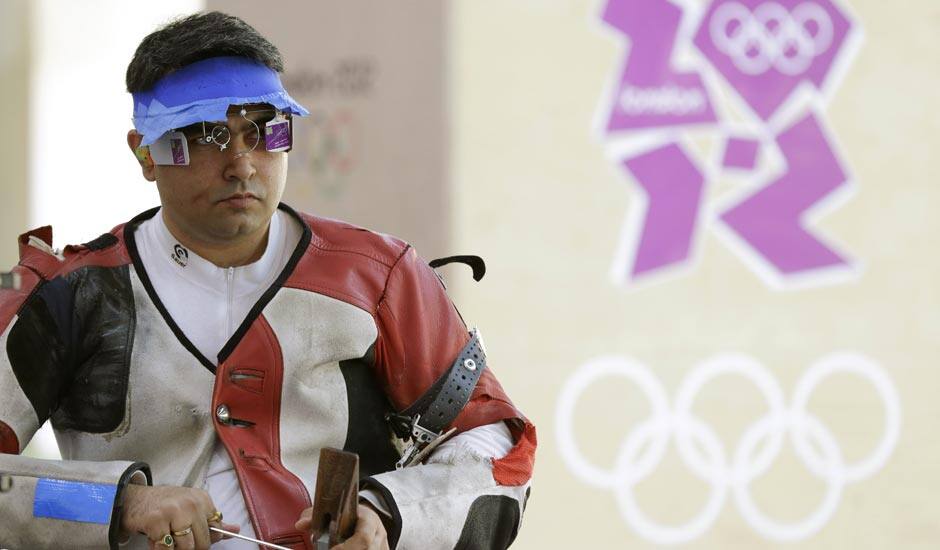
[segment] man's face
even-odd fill
[[[225,124],[229,129],[230,140],[223,151],[215,144],[198,142],[203,135],[201,124],[186,129],[191,163],[187,166],[155,165],[154,173],[165,216],[172,227],[185,233],[189,238],[209,244],[222,244],[265,230],[281,198],[285,186],[287,170],[287,154],[266,152],[264,141],[264,123],[274,114],[269,105],[247,105],[230,107]],[[259,142],[251,152],[246,151],[252,147],[255,128],[249,120],[253,121],[260,127]],[[217,124],[205,123],[207,133]],[[247,111],[244,117],[240,114],[242,107]]]

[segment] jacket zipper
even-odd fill
[[[234,316],[233,312],[234,306],[234,281],[235,267],[228,267],[226,274],[227,304],[227,310],[226,314],[227,320],[227,329],[226,340],[231,337],[235,330],[234,323]]]

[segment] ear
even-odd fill
[[[143,178],[151,182],[155,181],[155,166],[150,154],[149,146],[140,146],[143,136],[133,129],[130,129],[127,135],[127,143],[129,147],[134,154],[141,166]]]

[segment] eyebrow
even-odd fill
[[[241,116],[237,116],[236,125],[237,123],[237,128],[230,128],[239,130],[251,127],[250,121],[260,125],[261,121],[266,122],[269,117],[273,118],[277,112],[275,109],[258,109],[260,110],[248,111],[246,113],[247,120]]]
[[[182,127],[176,129],[179,131],[201,131],[204,123],[206,126],[206,130],[210,130],[214,126],[221,125],[237,132],[247,129],[251,127],[250,120],[259,125],[260,130],[260,123],[269,117],[273,117],[277,115],[277,109],[258,109],[245,112],[248,120],[243,119],[237,112],[229,115],[237,117],[233,127],[230,128],[227,121],[201,121]]]

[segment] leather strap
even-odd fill
[[[450,368],[417,400],[408,409],[397,415],[391,415],[389,419],[395,432],[404,439],[413,436],[412,429],[415,417],[420,416],[416,426],[438,435],[455,420],[469,400],[479,379],[486,368],[486,356],[479,331],[475,329],[471,331],[471,338],[454,360]]]

